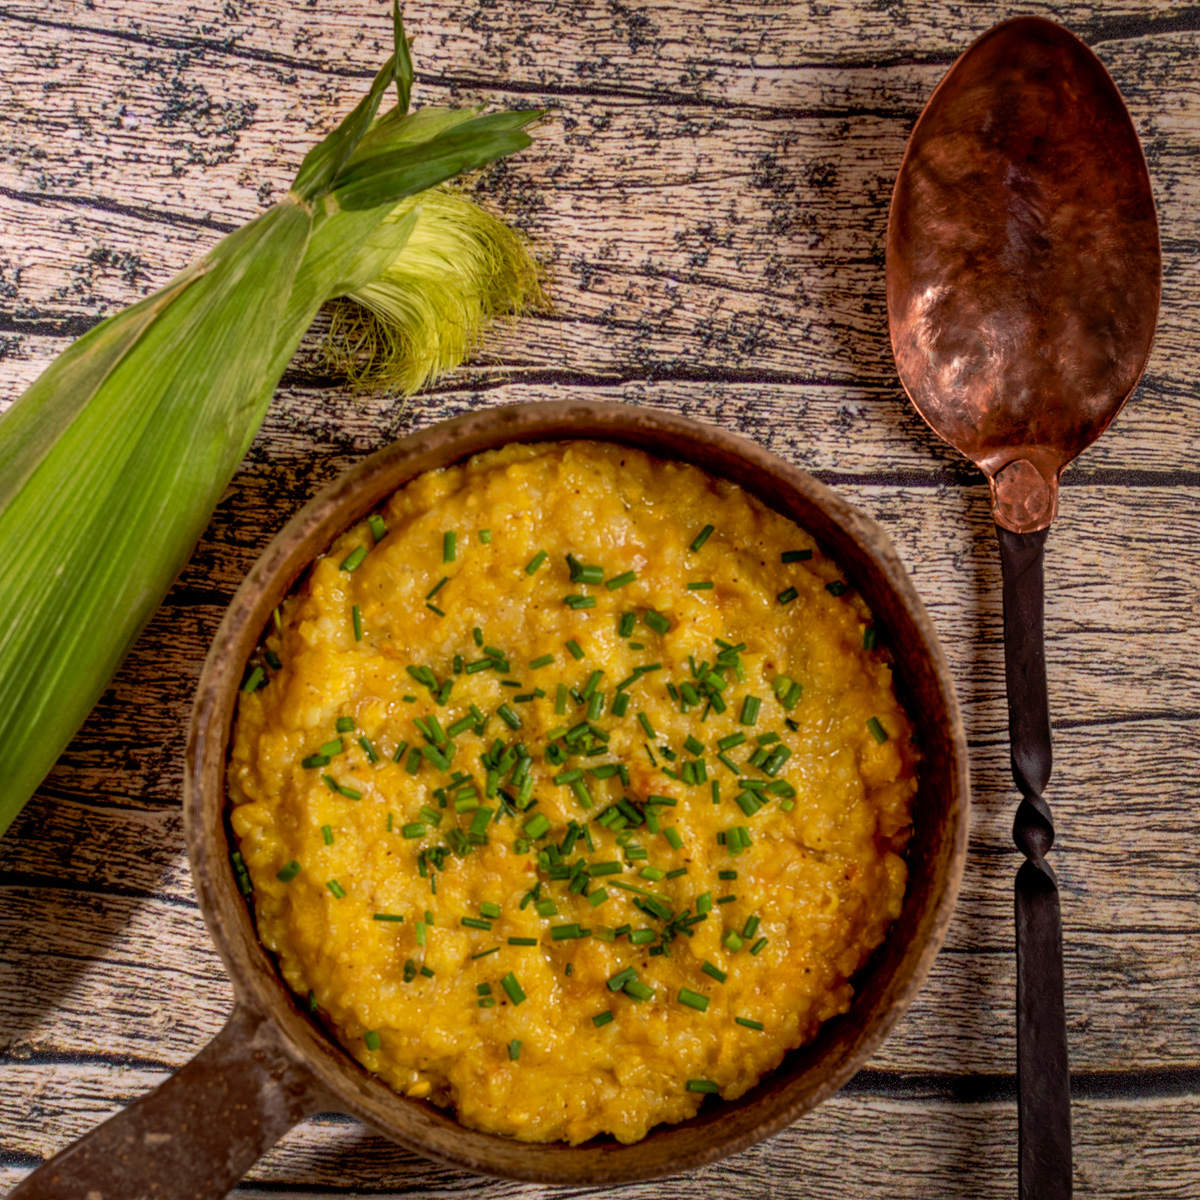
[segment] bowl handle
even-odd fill
[[[219,1034],[174,1075],[43,1164],[11,1191],[9,1200],[65,1200],[69,1197],[99,1197],[110,1200],[223,1200],[252,1165],[297,1122],[316,1112],[337,1109],[339,1104],[289,1051],[271,1019],[239,1003]]]

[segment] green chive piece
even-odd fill
[[[375,764],[379,761],[379,757],[369,739],[364,735],[357,740],[371,764]]]
[[[480,543],[485,545],[490,543],[492,539],[492,531],[489,529],[485,529],[478,532],[478,539]]]
[[[596,607],[598,599],[594,596],[588,596],[580,594],[573,594],[564,597],[564,603],[573,610],[588,609]]]
[[[787,605],[796,599],[799,594],[795,587],[789,587],[777,595],[777,601],[782,605]]]
[[[635,571],[629,570],[619,575],[604,582],[608,591],[613,591],[635,581],[637,577]]]
[[[690,582],[686,585],[687,590],[697,591],[704,590],[714,590],[714,583],[711,581],[696,581]]]
[[[877,632],[874,626],[867,626],[864,630],[862,645],[863,649],[870,650],[876,650],[878,641]]]
[[[631,997],[635,1002],[640,1003],[653,998],[654,994],[654,989],[638,980],[632,980],[625,985],[624,990],[625,994]]]
[[[718,982],[724,984],[727,979],[727,973],[706,960],[701,967],[702,972],[714,979]]]
[[[710,1094],[715,1094],[719,1092],[719,1086],[714,1082],[704,1079],[693,1079],[687,1081],[686,1086],[687,1091],[695,1093]]]
[[[501,915],[501,906],[493,902],[485,902],[480,903],[480,911],[483,916],[490,919],[498,919]]]
[[[765,1026],[761,1023],[752,1019],[739,1017],[734,1018],[736,1024],[760,1032],[765,1030]]]
[[[520,985],[514,973],[510,972],[499,982],[514,1006],[519,1006],[527,998]]]
[[[760,917],[756,915],[751,915],[746,921],[742,933],[742,937],[747,940],[753,938],[761,921]]]
[[[613,1021],[615,1016],[612,1010],[607,1010],[592,1017],[592,1021],[593,1025],[599,1028]]]
[[[744,946],[744,939],[733,930],[728,930],[725,934],[722,940],[726,948],[732,953],[736,953]]]
[[[630,701],[629,693],[619,693],[614,700],[610,710],[613,716],[620,718],[626,716]]]
[[[245,692],[254,692],[263,682],[265,678],[265,672],[261,666],[255,666],[247,678],[242,690]]]
[[[381,912],[373,914],[373,920],[383,922],[390,922],[394,923],[403,922],[404,918],[402,915]]]
[[[439,617],[445,617],[445,612],[439,606],[426,602],[425,607],[435,613]]]
[[[342,753],[344,749],[344,742],[342,738],[337,738],[323,744],[317,752],[321,755],[330,757]]]
[[[346,893],[337,880],[328,880],[326,886],[335,898],[345,898]]]
[[[680,989],[678,1000],[685,1005],[697,1011],[705,1012],[710,1002],[708,997],[684,987]],[[689,1081],[689,1090],[691,1085]]]
[[[341,562],[339,569],[349,572],[354,571],[364,560],[369,552],[365,545],[359,545],[349,553],[345,559]]]
[[[509,1043],[508,1052],[510,1061],[517,1061],[520,1057],[522,1046],[522,1041],[518,1039],[514,1039]]]
[[[566,642],[566,647],[571,654],[577,661],[582,660],[584,656],[584,652],[576,641],[573,639]]]
[[[636,614],[631,611],[622,614],[619,619],[617,628],[618,636],[622,638],[629,638],[632,634],[634,630],[636,619]]]
[[[386,524],[381,516],[377,514],[373,514],[368,519],[368,523],[374,539],[377,545],[386,535],[387,531]]]
[[[498,952],[501,948],[500,946],[496,946],[471,955],[470,958],[473,960],[482,958]]]
[[[762,949],[767,945],[768,940],[766,937],[762,937],[750,948],[750,954],[753,956],[757,956]]]
[[[646,713],[642,712],[637,712],[637,719],[648,737],[652,739],[656,738],[656,733]]]
[[[553,664],[555,660],[553,654],[545,654],[529,662],[529,669],[534,670]]]
[[[334,844],[334,837],[331,826],[327,824],[321,827],[321,831],[324,843],[328,845]]]
[[[744,699],[740,716],[740,723],[749,726],[753,726],[756,722],[762,700],[756,696],[748,695]]]
[[[443,538],[443,563],[451,563],[456,561],[456,550],[457,536],[456,531],[451,530],[444,533]]]
[[[403,825],[401,831],[403,837],[407,839],[416,839],[425,836],[427,832],[427,827],[425,823],[421,822],[416,822]]]
[[[484,919],[464,916],[460,918],[460,925],[465,928],[481,930],[491,932],[493,927],[491,922]]]
[[[549,554],[544,550],[539,550],[525,567],[526,574],[532,576],[538,570],[547,559]]]
[[[285,883],[291,882],[300,873],[301,867],[298,861],[292,859],[282,868],[277,873],[276,878]]]
[[[662,831],[664,836],[673,849],[680,850],[683,848],[683,843],[680,835],[675,827],[668,827]]]
[[[515,730],[522,726],[522,721],[519,715],[507,704],[503,704],[497,709],[497,713],[509,728]]]
[[[376,1051],[380,1049],[381,1041],[378,1031],[367,1031],[364,1035],[364,1042],[367,1050],[372,1051]]]
[[[520,937],[511,937],[507,939],[507,944],[513,946],[535,946],[539,944],[538,939],[534,938]]]
[[[347,716],[337,717],[335,727],[338,733],[354,732],[356,725],[354,718]]]
[[[523,826],[523,830],[530,839],[536,839],[545,835],[551,828],[550,820],[543,813],[537,813],[526,821]]]
[[[826,585],[825,589],[831,596],[838,597],[842,595],[846,592],[847,588],[846,584],[841,581],[836,580]]]
[[[781,557],[781,562],[785,564],[810,560],[813,555],[813,551],[809,549],[782,552]]]
[[[322,754],[314,754],[302,760],[302,768],[307,769],[316,769],[328,765],[330,761],[330,757]]]
[[[739,731],[718,740],[717,745],[720,751],[725,752],[742,744],[747,740],[744,733]]]
[[[671,628],[671,623],[669,618],[655,610],[647,610],[643,615],[642,619],[645,624],[654,631],[660,634],[666,634]]]
[[[441,580],[426,594],[425,599],[431,601],[449,580],[449,577],[443,576]]]
[[[706,524],[696,536],[689,548],[692,553],[698,552],[704,545],[715,530],[714,526],[710,524]]]
[[[888,740],[888,735],[877,717],[871,717],[866,723],[867,728],[876,742],[881,745]]]

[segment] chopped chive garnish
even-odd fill
[[[316,769],[328,765],[330,761],[330,757],[322,754],[314,754],[302,760],[302,768],[307,769]]]
[[[738,731],[718,740],[717,745],[720,751],[724,752],[741,745],[747,740],[745,733]]]
[[[635,571],[629,570],[619,575],[604,582],[608,590],[612,591],[629,584],[635,581],[637,577]]]
[[[785,564],[810,560],[813,555],[813,551],[809,549],[782,552],[781,557],[781,562]]]
[[[513,946],[535,946],[539,944],[538,939],[525,937],[508,937],[507,944]]]
[[[762,949],[767,945],[768,940],[766,937],[762,937],[750,948],[750,954],[753,956],[757,956]]]
[[[742,937],[747,940],[753,938],[758,928],[761,921],[760,917],[756,915],[751,915],[746,921],[742,931]]]
[[[337,738],[323,744],[320,748],[318,754],[330,757],[342,753],[344,749],[344,742],[342,738]]]
[[[692,553],[698,552],[703,546],[715,530],[714,526],[710,524],[706,524],[694,539],[689,548]]]
[[[629,996],[636,1002],[641,1003],[654,997],[654,989],[638,980],[634,980],[627,983],[624,988],[625,994]]]
[[[529,838],[535,840],[545,835],[551,827],[550,820],[542,813],[537,813],[524,823],[523,830]]]
[[[364,545],[359,545],[349,553],[345,559],[340,563],[340,569],[349,572],[354,571],[364,560],[367,555],[369,549]]]
[[[799,593],[795,587],[789,587],[777,595],[778,602],[782,605],[787,605],[796,599]]]
[[[522,726],[522,721],[519,715],[507,704],[503,704],[497,709],[497,713],[509,728],[515,730]]]
[[[600,1027],[612,1022],[615,1018],[614,1014],[612,1010],[607,1010],[592,1017],[593,1026]]]
[[[598,599],[594,596],[588,596],[580,594],[573,594],[564,597],[564,603],[573,610],[588,609],[596,607]]]
[[[445,612],[439,606],[426,602],[425,607],[433,612],[440,617],[445,617]]]
[[[514,973],[510,972],[499,982],[514,1006],[518,1006],[526,999],[526,995],[523,991]]]
[[[472,632],[474,642],[477,647],[482,647],[484,643],[484,637],[482,629],[479,627],[474,627]]]
[[[456,548],[457,536],[456,531],[451,530],[444,533],[443,538],[443,563],[449,563],[456,561]]]
[[[374,514],[368,518],[368,523],[374,539],[377,545],[386,535],[387,529],[385,522],[380,515]]]
[[[374,748],[367,737],[363,735],[358,740],[359,745],[363,750],[371,764],[379,762],[379,757]]]
[[[404,921],[403,915],[381,912],[373,914],[373,920],[383,922],[391,922],[395,923]]]
[[[496,946],[473,954],[469,957],[473,960],[482,958],[498,952],[501,948],[500,946]]]
[[[490,544],[492,537],[492,531],[489,529],[483,529],[478,532],[478,539],[481,544]]]
[[[683,848],[682,840],[676,828],[672,827],[668,827],[662,831],[665,838],[674,850],[679,850]]]
[[[727,973],[706,960],[701,967],[702,972],[714,979],[720,983],[725,983],[727,979]]]
[[[277,654],[270,648],[264,649],[264,657],[269,667],[274,670],[280,670],[283,665]]]
[[[378,1031],[367,1031],[364,1035],[364,1042],[367,1050],[372,1051],[376,1051],[380,1049],[381,1041]]]
[[[425,599],[431,601],[449,580],[449,577],[443,576],[441,580],[426,594]]]
[[[739,1017],[734,1018],[736,1024],[757,1031],[764,1031],[765,1027],[762,1023],[752,1019]]]
[[[831,596],[838,597],[844,594],[847,589],[846,584],[841,581],[836,580],[826,585],[825,589]]]
[[[864,630],[862,645],[863,649],[870,650],[875,650],[877,647],[877,632],[874,626],[867,626]]]
[[[630,701],[629,693],[620,693],[615,698],[612,705],[611,710],[612,715],[620,718],[626,715]]]
[[[335,898],[345,898],[346,893],[337,880],[328,880],[326,886]]]
[[[347,716],[337,717],[335,727],[338,733],[352,732],[357,727],[354,718]]]
[[[866,721],[867,728],[876,742],[881,745],[888,740],[888,735],[877,717],[872,717]]]
[[[655,731],[646,713],[642,712],[637,712],[637,720],[648,737],[652,739],[656,737]]]
[[[703,995],[685,987],[680,989],[678,998],[680,1002],[689,1007],[701,1012],[705,1012],[709,1004],[709,997]]]
[[[282,868],[277,873],[276,877],[282,882],[286,883],[290,882],[300,873],[301,867],[298,861],[292,859]]]
[[[460,923],[462,927],[466,928],[486,931],[491,932],[493,927],[491,922],[485,919],[465,916],[460,918]]]
[[[753,726],[756,722],[761,703],[760,698],[749,695],[744,698],[740,718],[740,723],[744,725]]]
[[[265,679],[265,672],[261,666],[255,666],[247,678],[242,690],[246,692],[255,692]]]
[[[509,1060],[514,1061],[518,1060],[520,1056],[522,1047],[522,1041],[518,1039],[514,1039],[509,1042],[508,1050]]]
[[[736,953],[744,946],[744,940],[735,930],[727,930],[722,940],[725,947],[732,953]]]
[[[636,619],[636,614],[631,611],[622,614],[619,619],[617,628],[618,636],[622,638],[629,638],[632,634],[634,630]]]
[[[583,659],[584,652],[577,642],[573,639],[566,642],[566,647],[573,657],[578,661]]]
[[[655,610],[647,610],[643,615],[643,622],[654,631],[660,634],[666,634],[671,628],[671,623],[669,618]]]
[[[403,825],[401,831],[403,837],[407,839],[415,839],[425,836],[428,828],[424,822],[415,822]]]
[[[687,590],[697,591],[702,590],[714,590],[714,583],[711,581],[693,581],[686,585]]]
[[[549,554],[544,550],[539,550],[525,567],[526,573],[531,576],[536,572],[547,559]]]
[[[529,668],[535,670],[545,666],[553,664],[555,660],[553,654],[545,654],[529,662]]]
[[[334,842],[334,837],[331,826],[327,824],[321,827],[321,831],[324,843],[331,846]]]
[[[501,907],[497,904],[493,902],[485,902],[480,903],[480,911],[483,916],[490,919],[498,919],[501,915]]]
[[[687,1091],[696,1093],[709,1094],[715,1094],[719,1092],[719,1088],[717,1084],[711,1081],[704,1079],[693,1079],[687,1081],[686,1087]]]

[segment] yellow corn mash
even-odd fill
[[[582,441],[512,446],[415,479],[320,558],[263,646],[265,684],[242,694],[229,774],[233,826],[251,877],[259,933],[292,988],[315,1006],[353,1056],[399,1091],[453,1108],[466,1125],[527,1140],[580,1142],[607,1131],[626,1143],[695,1113],[709,1091],[737,1098],[851,1001],[851,980],[902,908],[916,753],[866,606],[807,534],[732,484],[622,446]]]

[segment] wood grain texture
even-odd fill
[[[477,176],[470,187],[533,236],[551,275],[556,313],[498,329],[479,358],[415,403],[343,394],[321,364],[319,327],[303,344],[267,421],[183,575],[100,704],[0,847],[0,1187],[164,1077],[220,1028],[232,996],[192,896],[179,811],[183,725],[206,646],[242,574],[296,506],[353,462],[396,436],[482,404],[579,397],[658,406],[738,429],[829,482],[885,524],[930,608],[957,676],[971,743],[975,801],[967,879],[946,948],[913,1008],[864,1073],[839,1096],[769,1143],[678,1182],[700,1197],[998,1196],[1016,1189],[1010,821],[1017,801],[1008,772],[997,554],[982,480],[933,437],[903,401],[887,346],[881,255],[890,187],[913,119],[953,57],[1008,9],[935,0],[826,0],[797,6],[739,0],[540,0],[518,5],[425,0],[408,5],[421,101],[538,104],[551,112],[530,152]],[[1091,41],[1123,90],[1146,148],[1162,222],[1165,272],[1161,328],[1145,381],[1112,430],[1071,469],[1047,552],[1047,647],[1057,763],[1049,792],[1060,834],[1052,858],[1062,889],[1079,1195],[1199,1195],[1200,1000],[1192,978],[1200,937],[1200,812],[1195,803],[1200,670],[1193,647],[1200,595],[1200,303],[1200,8],[1145,0],[1041,5]],[[156,286],[283,190],[302,153],[358,95],[387,48],[386,6],[376,0],[155,5],[143,0],[82,0],[54,6],[6,0],[0,21],[0,410],[83,329]],[[298,1128],[263,1161],[238,1194],[493,1195],[538,1200],[551,1190],[482,1181],[420,1161],[350,1122],[324,1117]],[[629,1197],[674,1194],[675,1184],[622,1189]]]

